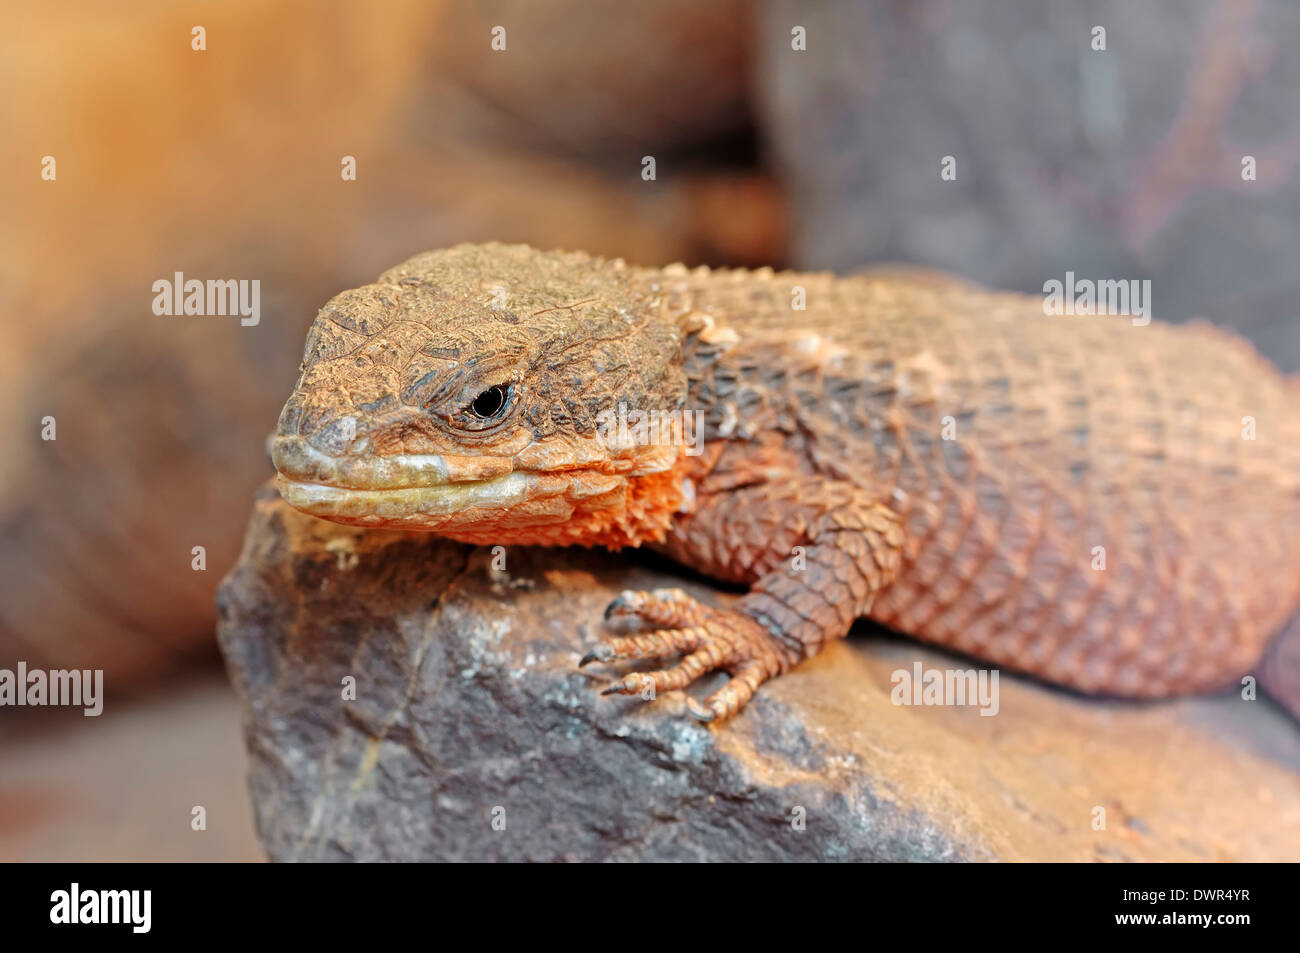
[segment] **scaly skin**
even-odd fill
[[[583,663],[685,654],[674,668],[625,676],[609,692],[680,689],[710,669],[727,669],[732,680],[693,712],[706,720],[736,713],[758,688],[867,616],[910,634],[1086,692],[1152,697],[1217,688],[1248,671],[1300,602],[1300,389],[1233,335],[1205,326],[1135,325],[1125,316],[1045,317],[1040,298],[996,293],[915,273],[879,278],[787,273],[633,268],[580,255],[487,244],[426,253],[329,302],[311,329],[301,377],[282,414],[273,450],[285,499],[302,510],[344,523],[424,529],[475,543],[653,545],[700,572],[751,586],[729,611],[703,606],[676,590],[620,595],[607,614],[634,616],[654,630],[605,641]],[[699,410],[705,419],[703,451],[610,437],[598,416],[621,403],[634,410]],[[507,399],[475,398],[499,384]]]

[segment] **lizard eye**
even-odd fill
[[[496,385],[480,393],[473,401],[470,408],[475,417],[482,419],[492,419],[498,417],[506,406],[508,398],[508,385]]]

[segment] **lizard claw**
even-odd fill
[[[589,652],[581,658],[578,664],[580,668],[597,661],[607,661],[614,657],[614,648],[607,643],[602,643]]]
[[[606,606],[603,616],[607,622],[617,615],[625,615],[630,613],[632,609],[629,603],[625,600],[622,594],[613,600]]]
[[[712,722],[715,718],[713,711],[707,708],[695,699],[688,696],[686,704],[688,713],[697,720],[705,723]]]

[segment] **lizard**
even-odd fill
[[[1243,340],[1206,322],[1179,325],[1108,315],[1049,316],[1042,298],[904,271],[888,276],[637,266],[575,252],[543,252],[523,245],[467,244],[418,255],[326,303],[308,332],[300,374],[269,443],[279,492],[291,507],[351,525],[427,531],[472,544],[650,547],[707,576],[749,588],[725,609],[673,589],[622,592],[605,613],[629,624],[602,639],[580,664],[650,662],[664,667],[617,677],[604,693],[683,690],[705,673],[723,669],[731,678],[701,702],[687,692],[688,711],[705,722],[735,715],[764,683],[799,664],[864,617],[925,641],[1088,694],[1156,698],[1220,689],[1251,670],[1300,605],[1300,381],[1283,375]],[[610,426],[614,409],[674,423],[652,428]]]

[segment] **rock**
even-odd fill
[[[1163,0],[1079,4],[1018,0],[996,4],[879,0],[849,4],[803,4],[793,0],[768,0],[762,4],[757,51],[761,125],[790,196],[794,266],[849,271],[868,262],[900,261],[952,270],[989,287],[1042,294],[1044,283],[1072,272],[1079,278],[1149,280],[1154,314],[1173,322],[1201,316],[1240,330],[1285,371],[1299,370],[1294,242],[1300,223],[1300,191],[1293,186],[1300,155],[1300,76],[1286,52],[1300,27],[1300,5],[1280,0],[1238,4]],[[807,51],[791,49],[793,27],[806,29]],[[940,178],[946,156],[956,177]]]
[[[1003,672],[996,717],[982,717],[975,708],[900,707],[891,703],[891,674],[914,665],[968,668],[972,664],[868,626],[764,689],[740,716],[723,724],[704,726],[686,716],[681,692],[651,702],[599,696],[610,670],[575,665],[598,638],[603,608],[621,589],[677,585],[714,602],[732,598],[649,554],[510,548],[502,572],[492,570],[492,553],[422,535],[355,530],[299,515],[268,486],[258,495],[240,560],[221,586],[219,639],[242,704],[255,815],[262,844],[274,860],[1262,860],[1300,857],[1300,736],[1272,703],[1221,697],[1142,705],[1084,699]],[[1092,829],[1098,807],[1105,809],[1106,830]],[[355,678],[355,700],[343,700],[348,677]]]

